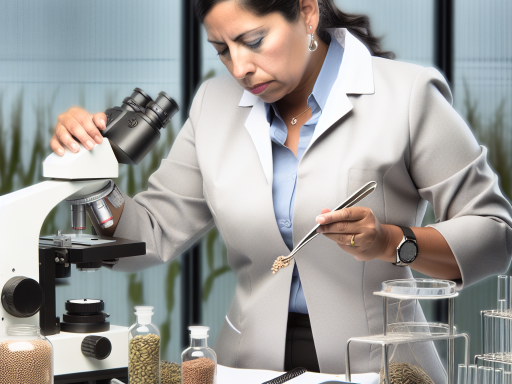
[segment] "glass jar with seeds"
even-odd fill
[[[33,325],[20,325],[9,325],[6,330],[6,334],[0,338],[0,383],[19,384],[53,384],[53,374],[52,345],[45,337],[40,334],[40,328]]]
[[[464,333],[458,333],[454,325],[454,299],[458,294],[455,289],[456,283],[448,280],[426,279],[400,279],[396,280],[383,281],[381,290],[373,293],[383,299],[382,333],[372,334],[350,338],[347,343],[345,368],[347,381],[351,381],[350,346],[354,344],[373,344],[376,353],[381,352],[381,363],[379,384],[455,384],[455,357],[454,353],[456,340],[464,341],[464,366],[469,364],[469,336]],[[448,309],[448,323],[427,322],[423,314],[419,301],[447,299]]]
[[[160,334],[159,330],[151,321],[154,306],[135,306],[135,313],[137,320],[135,324],[130,327],[129,332],[129,357],[128,366],[129,380],[130,384],[142,383],[147,384],[160,384]]]
[[[209,327],[203,326],[189,326],[191,342],[190,347],[183,352],[181,357],[182,365],[181,370],[182,384],[212,384],[216,383],[217,367],[217,357],[214,351],[208,347],[207,342]]]

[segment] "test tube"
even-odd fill
[[[508,276],[504,275],[499,275],[498,278],[498,306],[497,308],[501,311],[505,311],[509,309],[509,280]],[[503,305],[503,310],[499,307]]]
[[[485,383],[487,384],[491,384],[493,383],[493,379],[494,369],[491,367],[484,367],[485,377]]]
[[[505,325],[506,323],[506,319],[504,318],[505,312],[500,310],[499,316],[501,316],[495,320],[497,320],[497,329],[499,342],[498,346],[499,348],[498,353],[499,351],[499,358],[502,359],[504,358],[506,350],[506,345],[507,335],[508,333]]]
[[[507,357],[510,351],[511,334],[510,331],[511,321],[510,316],[508,310],[507,311],[504,316],[504,319],[502,319],[503,325],[503,337],[504,341],[503,348],[503,354],[502,358],[505,360]]]
[[[509,302],[508,305],[508,309],[512,309],[512,276],[510,276],[509,279],[509,291],[508,298]]]
[[[495,336],[494,327],[495,319],[493,315],[495,311],[488,311],[483,315],[484,327],[484,354],[495,354]]]
[[[473,364],[468,366],[467,379],[467,384],[478,384],[477,367],[478,366]],[[510,383],[511,384],[512,384],[512,382]]]
[[[512,384],[512,372],[506,371],[503,374],[503,384]]]
[[[487,377],[485,372],[485,368],[487,367],[481,366],[479,367],[478,368],[478,379],[477,383],[480,384],[491,384],[487,382]]]
[[[494,375],[494,384],[502,384],[503,374],[503,370],[500,368],[496,369],[495,368]]]
[[[467,366],[464,364],[460,364],[459,363],[458,368],[457,384],[467,384]]]
[[[499,359],[503,359],[507,350],[507,345],[508,333],[506,329],[506,320],[502,318],[508,310],[510,305],[509,298],[509,277],[505,275],[499,275],[498,277],[497,296],[498,300],[497,301],[498,307],[497,305],[498,314],[499,318],[496,318],[495,323],[495,338],[496,348],[494,352],[497,352],[497,356]]]

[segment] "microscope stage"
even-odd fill
[[[100,236],[83,235],[83,240],[72,236],[72,246],[64,248],[56,247],[53,243],[53,236],[41,237],[39,242],[40,248],[47,248],[64,249],[68,251],[69,258],[69,262],[73,264],[79,263],[99,261],[120,258],[143,255],[146,253],[146,246],[144,242],[129,240],[121,238],[116,238]]]

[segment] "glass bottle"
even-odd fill
[[[217,371],[217,358],[216,354],[212,349],[208,347],[207,342],[209,327],[203,326],[189,326],[191,342],[190,347],[185,350],[181,356],[182,367],[181,371],[182,377],[182,384],[212,384],[216,383]]]
[[[135,306],[136,323],[129,328],[129,360],[128,364],[129,372],[129,380],[130,384],[140,383],[149,384],[160,384],[160,334],[159,330],[151,321],[154,307],[150,306]]]
[[[51,344],[44,336],[40,334],[40,328],[34,325],[29,325],[20,324],[7,326],[6,334],[0,337],[0,380],[2,383],[17,384],[53,384],[53,349]]]

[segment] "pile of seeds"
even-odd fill
[[[204,357],[196,359],[183,362],[182,369],[182,384],[213,384],[214,380],[215,372],[215,363],[211,360]]]
[[[281,269],[290,265],[291,260],[286,262],[282,262],[285,258],[285,256],[280,256],[274,261],[273,265],[271,269],[273,274],[274,274],[280,270]]]
[[[52,348],[49,342],[42,340],[9,340],[0,342],[0,384],[49,384],[53,382],[52,355]]]
[[[433,380],[430,378],[422,368],[418,366],[414,366],[408,363],[393,363],[389,365],[389,370],[390,384],[434,384]],[[384,375],[384,369],[382,368],[380,372],[380,377],[379,384],[385,384]]]
[[[181,384],[181,366],[176,363],[165,361],[161,361],[160,370],[161,384]]]
[[[138,335],[132,338],[129,342],[129,380],[130,384],[136,383],[155,384],[159,383],[159,363],[160,337],[153,334],[146,335]]]

